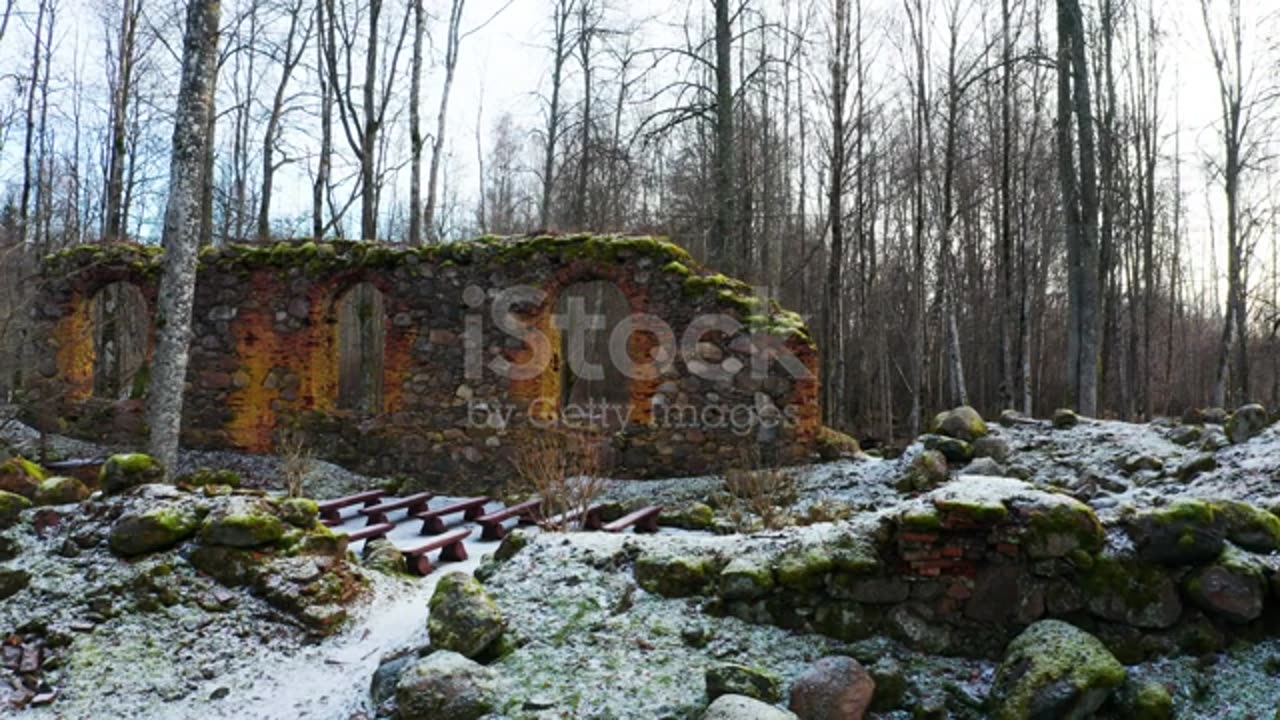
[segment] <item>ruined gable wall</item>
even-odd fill
[[[298,432],[318,456],[364,471],[405,477],[417,485],[472,492],[496,488],[507,480],[511,441],[521,428],[548,424],[561,414],[561,336],[552,319],[559,295],[575,283],[602,279],[614,283],[628,300],[635,329],[622,352],[639,369],[628,383],[624,425],[611,429],[610,468],[619,475],[650,476],[707,472],[743,464],[761,440],[767,457],[794,462],[810,457],[819,427],[816,351],[801,320],[758,298],[742,284],[699,268],[676,246],[654,239],[576,236],[509,240],[491,239],[414,249],[351,242],[233,245],[204,251],[196,291],[184,434],[188,446],[269,452],[286,432]],[[157,251],[132,245],[91,245],[47,259],[37,312],[36,357],[42,358],[27,393],[29,414],[36,421],[86,438],[140,442],[143,438],[142,401],[92,398],[93,340],[86,309],[96,290],[118,280],[135,283],[153,308],[159,268]],[[338,302],[359,283],[370,283],[382,293],[385,316],[382,413],[338,409]],[[540,373],[495,373],[494,362],[521,365],[545,359]],[[788,361],[767,363],[768,374],[752,373],[753,361],[771,353]],[[681,343],[689,325],[717,328]],[[759,416],[788,418],[776,427],[761,427]]]

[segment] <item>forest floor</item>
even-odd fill
[[[0,604],[0,632],[36,633],[57,650],[43,672],[57,699],[22,712],[31,718],[371,718],[377,715],[368,691],[382,657],[426,645],[427,603],[440,577],[450,570],[474,572],[498,544],[472,542],[468,562],[443,565],[426,579],[367,572],[369,589],[337,634],[318,638],[250,592],[231,597],[172,551],[123,562],[104,547],[69,548],[67,536],[25,522],[6,532],[23,550],[10,564],[31,572],[31,586]],[[831,526],[821,521],[807,526],[730,536],[664,527],[656,536],[530,532],[530,544],[504,563],[489,565],[485,579],[516,640],[517,650],[495,663],[504,699],[495,718],[697,718],[706,704],[702,679],[705,669],[721,661],[746,662],[781,677],[784,689],[810,662],[837,651],[895,669],[906,681],[907,708],[870,714],[873,718],[943,717],[980,718],[997,662],[929,655],[882,637],[846,644],[825,637],[709,614],[699,598],[670,599],[646,592],[619,566],[644,551],[680,552],[709,544],[740,549],[781,535],[793,539]],[[1175,442],[1175,425],[1085,421],[1068,430],[1031,420],[991,431],[1007,444],[1006,471],[1071,493],[1105,516],[1131,508],[1166,504],[1176,496],[1239,498],[1270,509],[1280,505],[1280,431],[1273,427],[1243,444],[1215,447],[1213,426],[1192,446]],[[1280,640],[1269,639],[1198,657],[1165,657],[1129,666],[1130,678],[1158,681],[1170,690],[1179,718],[1274,718],[1280,702]],[[796,517],[887,513],[912,497],[894,486],[922,447],[918,442],[893,460],[864,457],[798,468],[793,512]],[[713,498],[724,489],[720,477],[610,482],[607,497],[625,505],[645,502],[676,507]],[[277,459],[221,453],[186,455],[183,464],[230,467],[265,485],[277,474]],[[318,463],[308,489],[323,497],[374,485],[378,481]],[[179,593],[176,601],[137,609],[160,575]],[[1208,452],[1219,466],[1188,480],[1179,479],[1177,468]],[[54,437],[49,446],[62,455],[89,455],[105,449]],[[20,449],[35,440],[30,430],[11,424],[4,439]],[[1163,469],[1127,471],[1138,455],[1158,460]],[[74,506],[56,508],[74,516]]]

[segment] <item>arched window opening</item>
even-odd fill
[[[568,422],[606,428],[616,428],[627,418],[629,400],[629,386],[625,368],[615,358],[627,358],[625,344],[611,352],[610,339],[614,329],[630,314],[630,303],[616,284],[606,281],[588,281],[565,287],[558,300],[555,320],[560,332],[560,404],[562,417]],[[625,343],[626,339],[619,337],[618,342]]]
[[[338,303],[338,327],[339,371],[338,408],[372,414],[381,413],[383,404],[383,377],[385,338],[385,315],[383,294],[371,283],[359,283],[343,294]]]
[[[92,319],[94,351],[93,386],[95,396],[114,400],[142,398],[146,393],[148,377],[147,360],[149,321],[147,303],[139,288],[128,282],[114,282],[98,290],[90,300],[90,315]]]

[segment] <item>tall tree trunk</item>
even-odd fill
[[[560,130],[560,105],[564,65],[567,59],[568,31],[568,24],[573,5],[573,0],[556,0],[554,11],[552,83],[548,112],[544,153],[542,167],[542,189],[539,207],[539,226],[544,231],[550,228],[551,220],[551,204],[554,185],[554,177],[556,153]]]
[[[427,201],[424,216],[425,231],[427,239],[432,242],[438,242],[440,238],[436,217],[438,201],[438,187],[445,146],[448,106],[460,49],[462,16],[466,0],[452,0],[450,17],[447,33],[445,67],[445,74],[436,121],[436,131],[432,143],[431,160],[429,168]]]
[[[421,164],[424,141],[422,137],[420,104],[421,100],[421,80],[424,48],[425,24],[425,11],[422,0],[413,0],[411,5],[414,19],[414,35],[410,74],[409,114],[411,153],[409,217],[408,222],[408,243],[415,246],[422,244]]]
[[[132,95],[137,17],[135,10],[135,0],[124,0],[121,16],[120,33],[116,60],[117,64],[110,116],[110,141],[105,192],[105,218],[102,235],[104,240],[111,241],[123,239],[125,234],[123,201],[124,195],[124,170],[127,158],[128,105]]]
[[[708,260],[713,265],[732,272],[735,268],[728,264],[739,241],[734,235],[738,227],[737,208],[737,181],[732,68],[732,48],[733,34],[731,22],[730,0],[714,0],[715,12],[714,44],[716,57],[715,66],[716,107],[715,116],[714,203],[714,219],[707,245]]]
[[[172,474],[178,458],[184,391],[191,331],[191,313],[195,287],[200,224],[200,184],[205,181],[204,162],[216,80],[220,0],[193,0],[188,4],[182,66],[170,167],[170,190],[163,225],[164,258],[158,297],[155,357],[147,408],[150,431],[149,451]]]

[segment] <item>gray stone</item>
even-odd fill
[[[1234,444],[1243,443],[1255,436],[1268,426],[1270,422],[1266,409],[1256,402],[1239,407],[1227,421],[1225,428],[1229,440]]]
[[[797,716],[793,713],[778,708],[772,705],[742,695],[722,695],[710,704],[702,716],[702,720],[797,720]]]
[[[1125,679],[1125,668],[1097,638],[1061,621],[1045,620],[1031,626],[1009,644],[1005,657],[997,671],[989,700],[997,720],[1024,720],[1043,719],[1081,720],[1091,716]]]
[[[402,671],[395,685],[396,715],[397,720],[476,720],[492,711],[496,700],[495,679],[493,671],[457,653],[445,650],[438,650],[430,655],[411,664]]]
[[[456,652],[468,658],[478,658],[493,648],[505,630],[505,621],[499,608],[477,579],[461,572],[452,572],[440,580],[430,600],[427,625],[429,637],[434,647]]]
[[[875,682],[869,672],[853,657],[834,656],[820,659],[793,681],[789,706],[801,720],[861,720],[869,708],[875,693]]]
[[[764,670],[736,663],[719,663],[707,668],[705,675],[706,691],[708,699],[713,700],[724,695],[742,695],[770,703],[777,703],[781,696],[781,683],[778,677]]]

